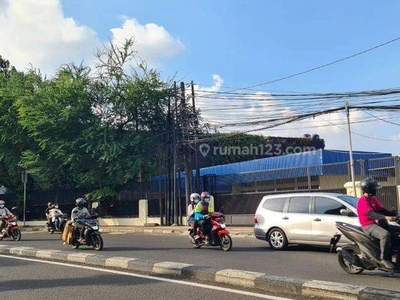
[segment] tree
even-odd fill
[[[167,84],[161,81],[158,73],[154,70],[148,70],[143,62],[137,64],[135,68],[129,69],[127,64],[134,59],[133,42],[129,39],[122,47],[106,46],[98,52],[98,63],[93,71],[86,67],[73,64],[62,66],[53,79],[43,81],[31,94],[18,99],[18,113],[19,123],[37,145],[23,151],[20,164],[28,168],[42,189],[73,187],[84,187],[93,190],[88,196],[93,200],[113,197],[124,184],[133,180],[139,174],[146,176],[152,174],[156,167],[156,156],[157,144],[165,142],[166,130],[168,98],[171,91]]]
[[[19,119],[17,101],[32,94],[37,86],[41,84],[41,78],[33,72],[29,72],[26,74],[17,71],[9,62],[0,56],[0,184],[5,186],[10,190],[16,191],[21,189],[21,178],[20,171],[22,167],[20,161],[22,153],[27,149],[31,149],[35,148],[35,144],[33,140],[19,123]]]
[[[37,147],[26,149],[22,154],[21,165],[28,170],[42,189],[58,188],[70,188],[80,185],[80,176],[75,167],[81,167],[90,155],[81,149],[82,139],[82,133],[96,124],[97,118],[92,111],[92,106],[89,93],[87,92],[90,82],[88,75],[87,68],[79,67],[64,68],[59,71],[53,79],[44,81],[31,95],[18,99],[19,122],[35,141]]]

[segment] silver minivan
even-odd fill
[[[254,233],[256,238],[262,240],[267,241],[272,249],[277,250],[283,250],[290,244],[329,246],[331,240],[334,235],[339,232],[335,225],[336,220],[360,226],[357,215],[356,204],[359,198],[339,193],[311,192],[303,193],[292,193],[268,195],[263,197],[256,211],[254,218]],[[339,243],[344,244],[349,242],[343,235]]]

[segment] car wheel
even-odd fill
[[[268,242],[270,246],[273,250],[282,250],[286,249],[288,245],[288,241],[285,234],[281,229],[275,228],[269,232],[268,238]]]

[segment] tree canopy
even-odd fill
[[[93,191],[87,196],[94,200],[115,195],[121,185],[135,178],[139,173],[143,176],[150,175],[155,167],[156,145],[165,139],[168,108],[168,98],[171,92],[171,85],[162,81],[158,72],[150,69],[142,62],[130,67],[129,63],[136,60],[132,40],[128,40],[120,47],[109,44],[97,52],[98,62],[92,70],[87,66],[73,64],[61,66],[53,78],[47,79],[35,70],[23,73],[10,66],[9,62],[0,57],[0,169],[0,183],[17,191],[20,185],[20,170],[27,169],[36,189],[57,189],[83,187]]]

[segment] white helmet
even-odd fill
[[[190,201],[195,203],[197,204],[199,202],[200,196],[198,193],[192,193],[190,196]]]

